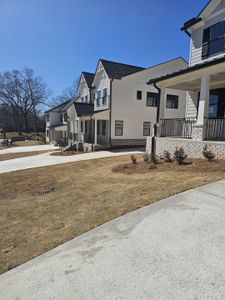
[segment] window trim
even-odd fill
[[[157,107],[158,105],[159,98],[159,94],[155,92],[147,92],[146,95],[146,107]],[[155,105],[148,105],[148,101],[150,101],[153,100],[152,102],[152,104],[154,100],[155,101]],[[155,98],[148,98],[149,93],[150,94],[156,96]]]
[[[225,20],[218,22],[208,27],[203,30],[202,45],[202,59],[206,59],[212,56],[217,55],[221,53],[225,52]],[[223,24],[224,28],[222,29],[224,30],[223,35],[221,35],[211,40],[210,37],[211,32],[212,28],[219,24]],[[210,45],[221,39],[223,39],[223,46],[221,50],[217,52],[213,53],[210,54]],[[206,42],[205,40],[205,36],[207,36],[208,35]]]
[[[115,120],[115,136],[123,136],[124,126],[124,121],[120,120]],[[121,130],[121,134],[118,133],[118,130]],[[118,125],[119,122],[121,126],[122,124],[122,126],[118,128],[119,123]]]
[[[142,100],[142,91],[138,90],[137,89],[136,96],[136,100]]]
[[[149,121],[144,121],[143,124],[143,136],[150,136],[151,132],[151,122]],[[145,128],[146,123],[147,124],[150,126],[147,128]],[[148,134],[145,134],[145,130],[148,130]]]
[[[169,109],[178,109],[179,107],[179,97],[178,95],[168,94],[167,93],[166,102],[166,108]],[[169,99],[167,98],[172,97],[176,98],[176,102],[176,103],[178,105],[174,106],[172,101],[174,101],[175,99]],[[171,101],[172,105],[170,106],[168,106],[168,102]]]

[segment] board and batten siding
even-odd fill
[[[205,29],[221,21],[225,20],[225,10],[224,6],[225,4],[223,4],[223,11],[218,15],[217,16],[218,11],[215,15],[215,17],[214,18],[212,14],[211,16],[213,17],[209,17],[204,26],[193,30],[192,32],[191,43],[190,48],[191,46],[190,55],[190,66],[192,66],[217,58],[224,56],[224,52],[210,56],[209,58],[202,60],[202,49],[203,33],[204,29]]]

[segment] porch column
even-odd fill
[[[203,77],[202,75],[201,82],[200,95],[198,111],[197,122],[198,125],[203,125],[204,123],[204,118],[207,117],[208,117],[209,103],[209,94],[210,76],[208,75],[204,75]]]
[[[94,144],[97,145],[97,121],[99,120],[95,119],[94,120]]]
[[[210,75],[203,75],[201,78],[200,96],[199,101],[198,111],[197,120],[196,124],[193,127],[192,132],[192,136],[193,140],[200,140],[200,141],[204,140],[204,118],[207,117],[208,117],[209,103],[210,87]]]

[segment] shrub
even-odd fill
[[[212,161],[215,157],[215,155],[213,151],[207,148],[209,147],[206,145],[205,145],[202,152],[204,157],[209,161]]]
[[[187,154],[185,154],[184,150],[181,146],[180,148],[176,148],[175,153],[174,151],[174,156],[177,163],[178,164],[183,164],[185,159],[187,158]]]
[[[170,152],[166,150],[165,150],[163,154],[164,154],[163,157],[165,162],[172,162],[172,157]]]
[[[144,162],[149,163],[151,158],[149,154],[148,153],[144,153],[143,158]]]
[[[137,160],[136,156],[132,155],[131,156],[131,160],[133,164],[137,164]]]

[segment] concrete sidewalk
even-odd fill
[[[30,152],[37,151],[43,151],[47,150],[51,151],[52,150],[56,150],[60,148],[58,147],[53,145],[49,145],[49,144],[47,145],[30,146],[18,147],[12,147],[0,150],[0,156],[1,154],[18,153]]]
[[[10,160],[7,160],[0,162],[0,174],[15,171],[26,169],[41,167],[66,163],[81,161],[94,159],[99,158],[103,158],[117,156],[133,154],[138,154],[143,153],[142,151],[126,150],[121,151],[100,151],[80,154],[76,155],[68,156],[53,156],[48,153],[27,157],[14,159]]]
[[[120,299],[139,300],[143,299],[160,300],[211,299],[215,300],[224,299],[225,289],[225,180],[182,193],[130,213],[103,225],[64,244],[0,276],[0,300],[7,300],[70,300],[81,300]]]

